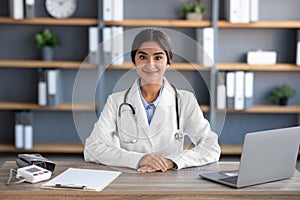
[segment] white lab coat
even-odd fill
[[[220,154],[220,148],[218,144],[218,137],[216,133],[212,132],[209,123],[203,116],[203,114],[194,95],[190,92],[182,90],[178,90],[179,113],[180,119],[180,129],[183,134],[189,136],[190,140],[196,145],[191,149],[184,149],[184,139],[174,139],[177,132],[177,126],[174,90],[165,78],[165,86],[155,111],[150,126],[148,123],[145,110],[142,103],[138,89],[139,85],[137,80],[133,85],[127,97],[127,103],[129,103],[135,108],[138,126],[135,121],[129,106],[122,106],[121,118],[118,117],[119,106],[123,103],[124,99],[125,91],[110,95],[98,121],[95,124],[90,136],[86,140],[84,152],[84,156],[86,161],[94,162],[114,166],[127,167],[136,169],[140,160],[145,154],[152,153],[163,154],[177,164],[178,169],[188,167],[204,165],[209,163],[218,161]]]

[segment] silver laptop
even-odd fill
[[[244,139],[243,150],[241,157],[239,169],[231,171],[222,171],[202,174],[198,175],[204,178],[210,180],[233,187],[239,188],[257,184],[290,178],[293,176],[295,170],[299,148],[300,140],[300,126],[296,127],[286,128],[250,133],[246,134]]]

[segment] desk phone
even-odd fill
[[[51,175],[52,175],[51,171],[48,170],[35,165],[31,165],[29,166],[28,166],[20,168],[17,169],[17,173],[16,178],[20,179],[24,178],[26,182],[33,183],[39,182],[42,181],[49,179],[50,179]]]

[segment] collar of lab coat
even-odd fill
[[[174,90],[165,77],[164,79],[165,85],[161,95],[160,101],[158,103],[154,114],[150,125],[151,131],[157,132],[160,126],[161,127],[163,126],[158,124],[166,123],[165,122],[166,118],[161,117],[165,115],[165,109],[174,109],[175,111],[175,94]],[[144,107],[141,100],[138,89],[139,85],[139,79],[137,79],[134,84],[133,84],[129,93],[128,96],[127,102],[129,103],[135,108],[138,121],[139,125],[145,129],[149,128],[148,122]]]

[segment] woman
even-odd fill
[[[110,95],[98,121],[95,124],[93,131],[86,141],[84,153],[85,159],[87,161],[95,162],[107,165],[134,168],[141,172],[151,172],[160,171],[164,172],[170,169],[179,169],[187,167],[198,166],[218,161],[220,154],[220,149],[217,135],[211,131],[209,123],[203,116],[203,114],[194,95],[190,92],[176,89],[163,77],[171,62],[173,55],[169,39],[162,31],[154,29],[147,29],[140,32],[134,39],[131,50],[131,58],[139,78],[128,90]],[[190,136],[189,137],[196,147],[188,150],[183,150],[184,140],[184,135]]]

